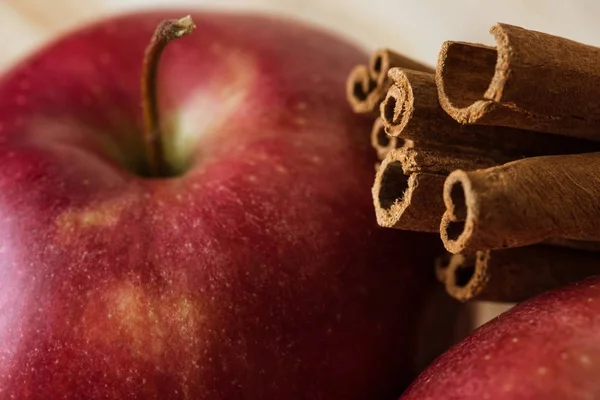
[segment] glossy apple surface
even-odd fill
[[[485,400],[583,400],[600,398],[600,277],[595,277],[524,302],[481,327],[440,357],[418,377],[400,400]]]
[[[368,59],[362,51],[328,33],[289,20],[246,15],[199,13],[192,15],[197,27],[193,34],[169,45],[161,60],[158,84],[168,163],[181,174],[170,178],[146,178],[142,132],[140,79],[144,50],[159,20],[184,16],[184,10],[126,15],[85,27],[45,47],[5,75],[0,84],[0,399],[386,399],[396,397],[412,374],[415,328],[424,290],[430,282],[431,244],[428,237],[376,228],[370,194],[375,159],[367,141],[371,121],[353,115],[344,97],[345,78],[352,67]]]

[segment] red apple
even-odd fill
[[[344,97],[345,80],[351,67],[368,59],[361,50],[327,32],[289,20],[252,15],[193,13],[195,32],[168,45],[162,57],[157,83],[164,149],[162,156],[174,177],[149,176],[143,131],[140,82],[145,48],[160,20],[186,15],[177,11],[120,16],[79,30],[52,43],[11,70],[0,82],[0,399],[224,399],[386,399],[398,396],[404,383],[411,378],[416,326],[425,287],[430,284],[431,237],[376,228],[370,196],[374,159],[368,136],[370,121],[353,114]]]
[[[517,306],[476,330],[464,340],[446,352],[424,371],[400,399],[404,400],[510,400],[529,400],[533,399],[554,400],[583,400],[600,398],[600,277],[594,277],[556,291],[547,293]]]

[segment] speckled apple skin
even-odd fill
[[[171,179],[143,179],[130,171],[143,167],[139,84],[143,51],[160,19],[186,16],[186,10],[120,16],[74,32],[43,49],[13,69],[0,83],[0,399],[35,399],[211,399],[395,399],[411,378],[416,324],[424,291],[431,281],[431,255],[438,243],[425,236],[377,228],[370,196],[375,153],[369,147],[370,119],[353,115],[344,98],[345,78],[354,64],[367,62],[365,53],[328,33],[284,19],[212,13],[192,14],[198,29],[168,47],[160,67],[160,101],[171,162],[188,163],[186,173]]]
[[[590,400],[600,398],[600,277],[593,277],[578,283],[524,302],[481,327],[445,353],[426,369],[401,398],[401,400],[566,400]]]

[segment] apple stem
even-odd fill
[[[165,157],[163,149],[163,138],[158,107],[157,82],[157,76],[159,61],[164,50],[170,41],[190,34],[195,27],[190,15],[176,20],[164,20],[158,26],[146,50],[143,65],[141,84],[145,132],[144,132],[148,166],[151,176],[168,176],[170,172]]]

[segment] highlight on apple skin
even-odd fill
[[[600,277],[592,277],[575,284],[542,295],[520,304],[476,330],[441,356],[427,368],[402,396],[400,400],[478,400],[482,399],[499,400],[529,400],[533,399],[556,400],[574,400],[595,399],[600,397]]]
[[[369,145],[370,120],[354,115],[345,101],[344,81],[351,67],[367,59],[366,53],[344,40],[317,28],[281,18],[246,14],[199,12],[190,14],[197,29],[169,45],[162,54],[156,84],[164,160],[171,176],[152,176],[146,158],[140,83],[144,51],[160,20],[188,15],[188,10],[166,10],[117,16],[69,33],[35,53],[0,78],[0,378],[1,398],[48,399],[395,399],[412,378],[417,324],[426,289],[432,285],[431,262],[438,244],[428,236],[376,228],[370,194],[375,156]]]

